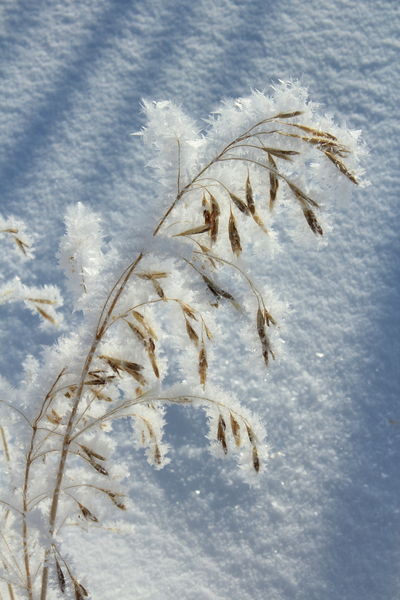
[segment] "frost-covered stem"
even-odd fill
[[[80,380],[77,390],[74,402],[66,428],[63,440],[59,464],[52,499],[49,520],[49,539],[51,540],[54,535],[60,495],[62,483],[65,471],[65,467],[70,445],[72,440],[72,433],[75,422],[75,418],[79,407],[83,392],[86,378],[98,346],[101,341],[115,307],[122,293],[134,270],[143,257],[143,253],[140,254],[119,279],[116,285],[111,291],[105,303],[101,312],[96,330],[95,336],[85,360],[81,373]],[[48,563],[51,550],[51,544],[46,548],[42,576],[42,580],[40,600],[46,600],[47,594],[49,568]]]
[[[178,192],[176,197],[173,202],[164,214],[161,219],[153,233],[153,236],[157,235],[160,229],[181,198],[212,165],[218,162],[227,151],[239,141],[242,139],[242,135],[237,138],[231,142],[216,156],[199,171],[193,179],[180,190],[179,189],[179,179],[178,181]],[[179,170],[179,177],[180,179],[180,168]]]
[[[30,474],[31,467],[33,460],[32,456],[34,451],[36,436],[39,422],[56,385],[64,373],[64,370],[62,370],[51,387],[45,398],[32,426],[32,432],[29,449],[26,459],[23,488],[23,502],[22,525],[22,534],[23,546],[24,562],[26,578],[26,586],[29,600],[33,600],[32,576],[31,576],[29,551],[27,515],[29,508],[28,494]]]

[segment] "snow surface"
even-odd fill
[[[301,249],[290,239],[278,260],[259,265],[258,279],[278,290],[293,308],[284,325],[285,353],[263,380],[251,355],[235,345],[234,327],[230,326],[224,343],[232,350],[221,365],[221,380],[226,379],[244,403],[263,417],[273,455],[257,489],[243,484],[229,461],[219,462],[207,454],[202,417],[186,410],[170,410],[170,439],[175,447],[170,464],[162,471],[154,471],[126,444],[122,457],[131,459],[131,507],[127,517],[134,530],[122,535],[94,530],[69,532],[69,541],[95,600],[196,599],[295,600],[396,600],[400,594],[399,426],[388,421],[399,419],[399,210],[399,4],[395,0],[269,1],[155,0],[151,2],[98,0],[1,0],[1,97],[0,159],[1,213],[23,218],[38,236],[34,282],[59,283],[60,275],[54,259],[67,205],[80,200],[102,212],[109,235],[123,244],[144,227],[151,229],[162,209],[153,202],[151,173],[145,166],[150,157],[137,138],[128,135],[142,127],[141,98],[176,100],[194,119],[206,118],[221,98],[247,94],[250,88],[266,89],[276,80],[297,78],[310,89],[311,97],[355,129],[361,128],[370,151],[367,167],[371,187],[356,191],[349,203],[338,197],[328,247]],[[3,307],[0,329],[2,371],[16,381],[22,356],[50,338],[30,327],[29,318]]]

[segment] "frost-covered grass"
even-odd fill
[[[357,132],[335,125],[331,117],[321,115],[299,85],[280,84],[270,98],[259,92],[221,104],[202,130],[170,102],[143,103],[148,123],[139,134],[155,153],[152,164],[157,173],[160,189],[148,191],[159,198],[161,218],[130,243],[117,250],[99,216],[80,203],[67,209],[66,232],[60,244],[59,263],[67,276],[67,304],[80,318],[64,315],[64,322],[56,310],[63,303],[55,286],[29,287],[12,278],[2,289],[3,301],[23,300],[47,325],[58,325],[62,331],[56,342],[24,362],[18,385],[13,388],[4,378],[1,382],[3,465],[9,477],[3,485],[2,577],[9,591],[30,599],[56,597],[70,590],[78,600],[87,596],[84,561],[72,560],[63,531],[74,524],[111,528],[116,512],[127,510],[124,482],[130,472],[114,455],[127,429],[114,427],[115,421],[130,421],[136,448],[144,448],[148,461],[158,470],[168,463],[169,444],[163,438],[168,405],[202,408],[207,416],[209,445],[215,457],[235,456],[245,480],[254,484],[262,474],[268,456],[263,423],[230,390],[212,383],[220,370],[220,356],[214,356],[213,347],[223,335],[229,319],[248,348],[257,347],[257,361],[269,369],[280,348],[280,332],[285,303],[268,290],[261,289],[251,274],[265,246],[269,261],[278,255],[281,241],[288,230],[304,253],[311,243],[320,243],[329,224],[330,199],[339,189],[344,193],[363,176],[359,161],[365,153]],[[6,244],[10,237],[25,259],[31,244],[23,239],[24,227],[3,218],[2,235]],[[244,357],[235,355],[239,367]],[[219,317],[226,310],[228,319]]]

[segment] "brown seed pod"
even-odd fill
[[[212,244],[216,242],[218,234],[220,210],[219,205],[215,197],[210,194],[211,205],[210,220],[210,236]]]
[[[78,502],[81,512],[85,519],[94,522],[98,522],[98,520],[96,516],[86,507],[80,503]]]
[[[89,595],[87,591],[82,584],[81,584],[74,578],[72,578],[72,580],[74,587],[75,596],[75,600],[82,600],[87,597]]]
[[[303,213],[308,224],[310,228],[313,232],[314,233],[322,236],[323,232],[322,228],[319,223],[314,212],[309,208],[303,208]]]
[[[107,459],[94,451],[85,445],[79,444],[80,448],[82,448],[82,449],[89,458],[95,458],[99,460],[104,461]]]
[[[358,182],[354,175],[349,171],[344,163],[340,160],[333,153],[328,151],[324,151],[325,156],[340,170],[340,172],[344,174],[351,182],[357,185],[358,185]]]
[[[53,305],[57,304],[57,302],[52,300],[47,299],[35,298],[31,298],[29,297],[25,299],[31,302],[42,304]]]
[[[185,317],[185,321],[186,329],[187,333],[190,339],[195,345],[196,346],[198,346],[199,342],[199,338],[198,335],[189,322]]]
[[[246,425],[246,429],[250,443],[253,445],[255,444],[255,435],[253,431],[249,425],[247,423]]]
[[[253,446],[252,451],[252,458],[253,466],[254,470],[258,473],[260,469],[260,462],[257,449],[256,446]]]
[[[93,460],[89,460],[89,463],[96,471],[105,476],[107,476],[109,475],[107,470],[101,465],[92,459]]]
[[[217,432],[217,438],[218,442],[220,442],[224,452],[224,454],[227,454],[228,450],[226,440],[225,429],[226,431],[226,424],[221,414],[219,416]]]
[[[202,201],[203,213],[204,221],[205,225],[210,225],[211,221],[211,217],[210,204],[205,194],[203,194]]]
[[[252,188],[249,175],[248,173],[245,186],[246,190],[246,202],[249,210],[252,215],[256,214],[255,213],[255,206]]]
[[[327,139],[333,140],[337,140],[337,138],[333,135],[327,132],[320,131],[310,127],[299,124],[293,124],[289,124],[293,127],[295,127],[307,133],[309,133],[315,136],[329,138]]]
[[[27,254],[26,249],[29,248],[29,245],[24,242],[24,241],[17,237],[15,237],[13,238],[17,246],[23,253],[25,255]]]
[[[173,237],[186,236],[191,235],[195,235],[207,232],[210,230],[210,222],[197,226],[186,230],[180,233],[174,235]]]
[[[269,209],[272,210],[276,199],[279,186],[279,179],[274,171],[277,171],[277,166],[271,154],[268,154],[269,164],[272,169],[269,174],[270,186],[270,192]]]
[[[276,326],[277,324],[276,320],[275,320],[269,312],[265,309],[264,310],[264,318],[267,326],[273,325]]]
[[[57,579],[61,593],[65,593],[66,586],[66,582],[64,574],[60,565],[57,559],[55,559],[56,571],[57,575]]]
[[[227,292],[221,288],[214,282],[206,276],[202,274],[203,275],[201,275],[207,286],[210,290],[216,297],[220,297],[231,300],[232,302],[236,302],[233,296],[228,292]]]
[[[154,454],[154,460],[157,465],[161,465],[162,462],[162,458],[161,453],[159,447],[157,443],[155,443]]]
[[[181,307],[183,311],[187,316],[196,321],[197,321],[197,317],[196,317],[194,309],[187,304],[181,301],[180,304]]]
[[[157,363],[155,353],[155,344],[153,339],[149,338],[147,341],[146,346],[147,351],[152,367],[154,373],[157,378],[161,377],[160,376],[159,373],[159,369]]]
[[[143,272],[141,273],[137,273],[137,276],[142,279],[151,280],[169,277],[167,272]]]
[[[306,208],[310,206],[314,207],[315,208],[319,208],[319,207],[318,203],[308,196],[297,186],[291,182],[287,182],[289,186],[289,187],[295,196],[297,200],[299,200],[300,203],[302,207]]]
[[[231,210],[230,215],[228,228],[229,238],[230,242],[233,253],[238,257],[242,251],[242,247],[241,246],[239,233],[236,226],[236,220]]]
[[[116,506],[121,510],[126,510],[126,506],[118,499],[121,495],[106,489],[98,488],[109,497],[114,504]]]
[[[290,157],[301,154],[300,153],[299,151],[280,149],[268,147],[262,147],[261,149],[266,152],[268,153],[268,155],[277,157],[287,161],[291,161],[293,159]]]
[[[269,356],[271,355],[274,360],[275,357],[273,351],[272,351],[268,336],[267,337],[265,326],[265,316],[263,312],[259,306],[257,313],[257,330],[261,343],[262,353],[265,363],[267,367],[269,363]]]
[[[230,423],[233,437],[235,441],[236,447],[240,447],[241,443],[240,426],[238,422],[234,417],[232,413],[230,413]]]
[[[250,212],[246,204],[236,195],[230,192],[229,193],[231,199],[239,210],[244,214],[248,215],[251,213]]]
[[[131,313],[134,317],[146,330],[153,339],[157,340],[158,338],[155,332],[143,315],[138,311],[136,310],[132,310]]]
[[[127,324],[138,340],[146,347],[146,343],[147,339],[145,334],[135,325],[131,322],[127,320],[124,320]]]
[[[153,279],[151,280],[155,291],[160,298],[164,300],[165,300],[165,294],[163,289],[157,279]]]
[[[206,350],[205,347],[204,342],[202,342],[199,353],[198,365],[198,369],[200,380],[201,385],[205,386],[207,375],[207,370],[208,366]]]
[[[282,119],[294,117],[303,114],[303,111],[293,111],[295,112],[284,113],[280,113],[275,116],[274,119]]]
[[[35,305],[35,308],[42,317],[46,320],[50,322],[54,325],[56,324],[56,323],[55,319],[39,306]]]
[[[130,375],[143,386],[147,384],[146,380],[140,372],[143,368],[143,366],[137,363],[123,360],[115,358],[105,355],[100,355],[99,358],[105,360],[114,372],[120,375],[120,371],[124,371]]]
[[[46,415],[47,419],[53,424],[55,425],[59,425],[62,421],[62,417],[53,409],[51,409],[51,413]]]
[[[109,396],[103,393],[98,390],[91,388],[91,391],[98,400],[109,402],[112,402],[112,398]]]

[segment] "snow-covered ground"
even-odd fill
[[[146,227],[150,232],[163,208],[155,204],[153,174],[146,166],[150,156],[139,138],[129,135],[142,127],[141,99],[172,99],[197,120],[208,117],[221,98],[242,96],[254,88],[267,90],[272,82],[296,78],[310,90],[311,98],[353,129],[361,129],[370,153],[365,165],[371,186],[357,190],[350,199],[337,195],[327,247],[303,246],[288,237],[283,251],[273,262],[268,256],[255,275],[266,286],[271,285],[291,306],[284,328],[285,350],[264,379],[251,354],[243,354],[238,367],[234,327],[225,334],[224,345],[232,349],[221,365],[219,385],[226,380],[242,402],[260,414],[267,430],[272,457],[258,487],[247,487],[228,461],[218,461],[207,454],[202,416],[175,407],[169,414],[172,461],[163,471],[154,471],[130,446],[129,439],[121,450],[124,460],[131,461],[131,506],[126,518],[133,528],[119,535],[109,531],[68,532],[68,540],[94,599],[263,600],[395,600],[399,597],[400,531],[400,427],[391,421],[400,420],[399,217],[399,122],[400,8],[396,0],[284,0],[222,1],[156,0],[149,2],[113,0],[2,0],[0,8],[1,47],[0,212],[24,218],[38,237],[34,277],[44,283],[61,283],[55,258],[67,205],[81,200],[102,213],[108,234],[122,245]],[[48,340],[10,307],[3,307],[0,327],[1,371],[16,382],[22,356]],[[12,268],[5,256],[5,275]]]

